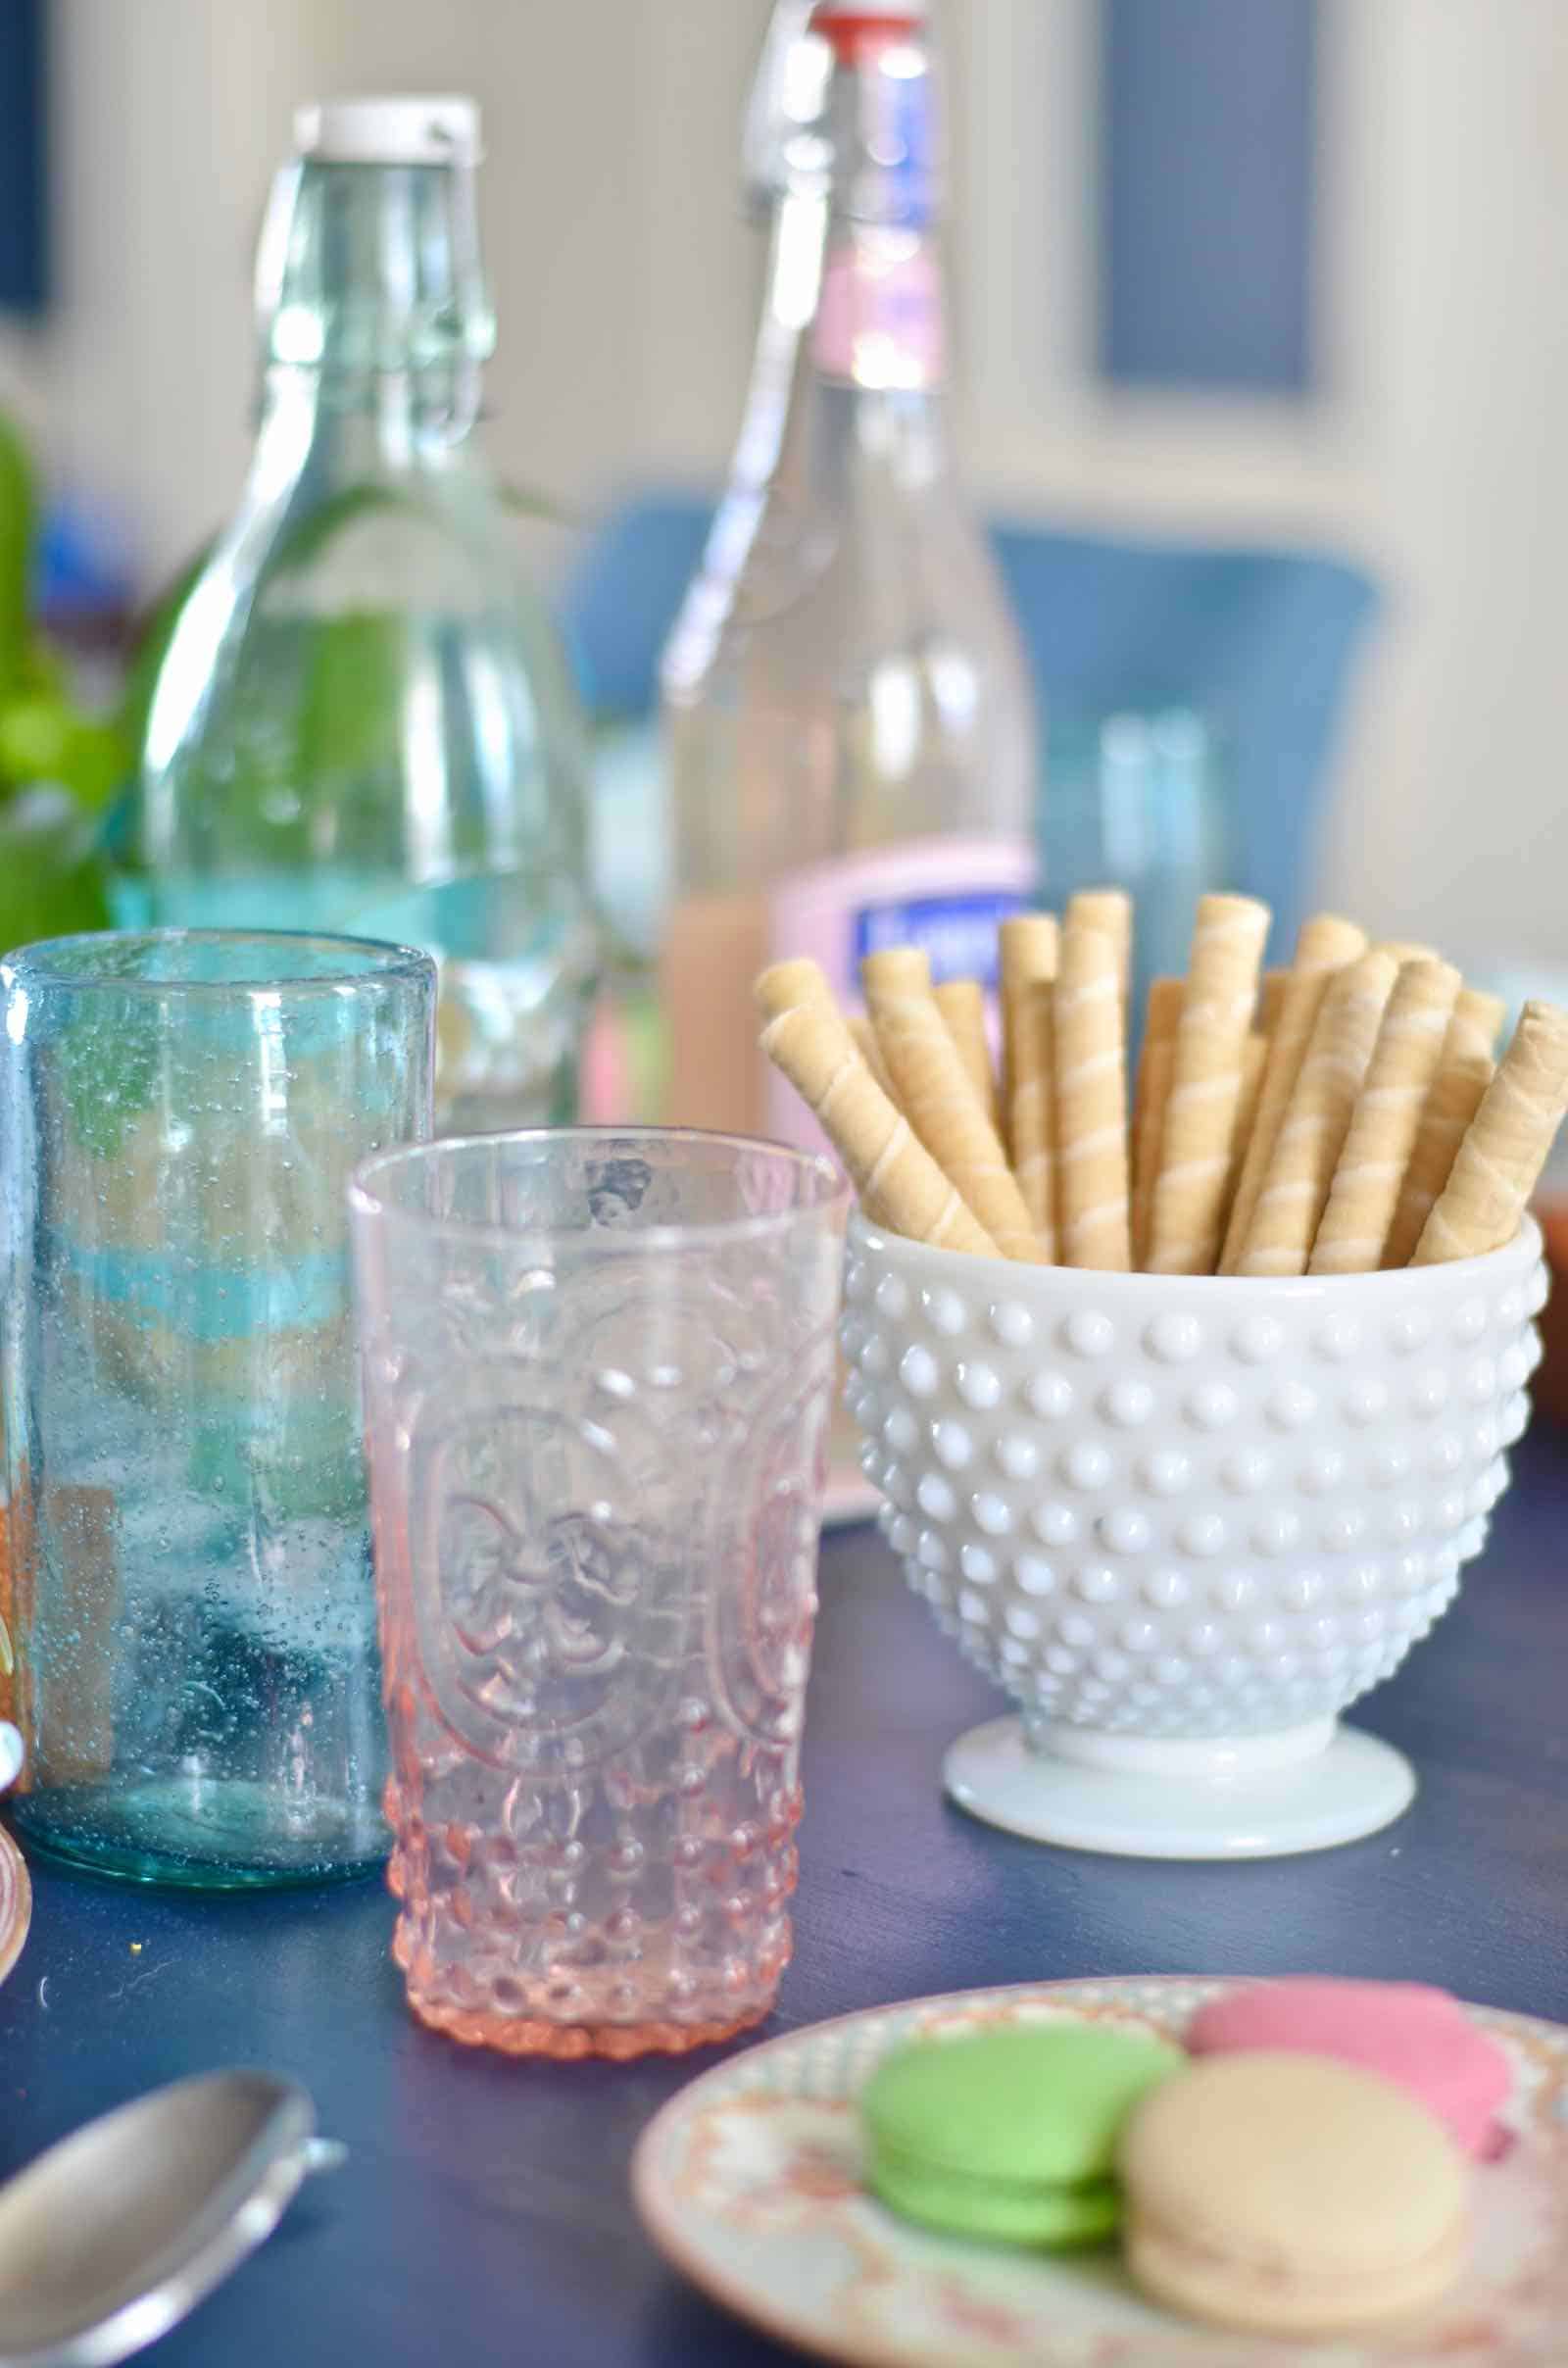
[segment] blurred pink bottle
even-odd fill
[[[1034,882],[1035,730],[1025,665],[990,553],[958,481],[947,419],[944,272],[936,235],[941,180],[938,71],[925,8],[819,0],[803,36],[771,42],[772,82],[751,119],[751,181],[775,195],[767,293],[749,400],[729,485],[663,658],[662,683],[674,823],[675,896],[662,968],[672,1119],[817,1141],[796,1099],[771,1085],[757,1053],[750,978],[773,955],[811,952],[850,1002],[859,955],[876,945],[912,939],[929,947],[936,976],[990,973],[998,917],[1027,901]]]

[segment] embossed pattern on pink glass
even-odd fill
[[[355,1210],[378,1588],[394,1771],[386,1803],[396,1836],[390,1882],[401,1902],[394,1947],[416,2014],[466,2043],[564,2056],[683,2049],[729,2035],[765,2015],[789,1953],[804,1692],[810,1647],[822,1454],[831,1386],[843,1197],[826,1165],[772,1147],[719,1137],[584,1130],[447,1144],[375,1161],[363,1176]]]

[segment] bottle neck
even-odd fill
[[[794,191],[785,196],[775,212],[764,311],[731,485],[761,496],[770,489],[793,501],[838,502],[850,472],[883,466],[906,479],[939,477],[951,467],[945,388],[944,288],[940,257],[929,233],[846,221],[821,194]]]
[[[830,224],[816,314],[811,332],[811,361],[822,381],[872,396],[924,398],[934,411],[946,377],[945,300],[941,262],[933,241],[925,232],[858,223]]]
[[[267,471],[314,463],[395,471],[440,463],[466,437],[478,417],[481,369],[494,346],[494,324],[480,271],[472,171],[458,165],[385,165],[310,160],[286,168],[275,183],[258,257],[257,303],[262,354],[259,463]]]
[[[275,491],[308,472],[319,480],[341,483],[393,478],[472,464],[477,452],[472,434],[479,409],[478,372],[408,371],[352,372],[273,363],[265,368],[259,393],[254,475]]]
[[[771,484],[835,496],[846,467],[879,459],[933,474],[947,465],[945,288],[936,224],[936,90],[930,47],[873,33],[815,48],[827,65],[809,120],[785,153],[792,162],[774,212],[763,314],[734,478],[760,492]]]

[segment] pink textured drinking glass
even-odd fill
[[[719,2041],[766,2015],[790,1950],[802,1716],[815,1603],[814,1573],[846,1194],[829,1162],[756,1141],[678,1131],[571,1129],[452,1140],[384,1154],[362,1168],[351,1193],[378,1592],[393,1769],[386,1801],[396,1839],[389,1879],[401,1902],[394,1946],[415,2013],[460,2040],[518,2054],[624,2056]]]

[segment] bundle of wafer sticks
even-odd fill
[[[1529,1002],[1502,1060],[1493,1060],[1504,1008],[1425,946],[1380,943],[1333,913],[1305,921],[1288,969],[1261,969],[1271,913],[1254,899],[1215,893],[1200,900],[1186,978],[1157,978],[1151,989],[1136,1080],[1128,1094],[1128,999],[1133,914],[1126,896],[1106,889],[1073,896],[1062,918],[1033,912],[1001,924],[1002,1063],[994,1065],[979,981],[932,983],[926,955],[909,946],[870,953],[860,966],[865,1013],[844,1016],[819,967],[807,960],[776,962],[756,981],[764,1049],[818,1117],[874,1220],[917,1241],[973,1254],[1097,1269],[1273,1277],[1351,1273],[1477,1256],[1512,1239],[1568,1103],[1568,1012]]]

